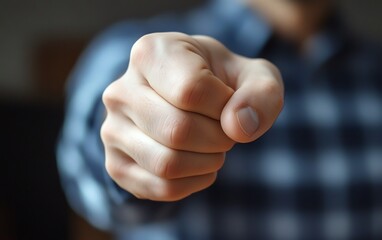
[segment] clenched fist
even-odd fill
[[[105,146],[106,160],[106,169],[115,182],[124,189],[139,198],[161,201],[175,201],[208,187],[215,181],[217,173],[224,163],[225,153],[237,142],[249,142],[255,140],[271,127],[283,106],[283,84],[277,68],[265,60],[244,58],[229,51],[220,43],[212,38],[201,36],[190,36],[179,33],[155,33],[143,37],[136,42],[131,51],[130,63],[127,72],[107,88],[102,97],[107,110],[107,116],[101,130],[101,136]]]

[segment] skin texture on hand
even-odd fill
[[[101,130],[101,136],[105,146],[106,168],[113,180],[124,189],[139,198],[160,201],[175,201],[208,187],[215,181],[217,173],[224,163],[225,154],[237,142],[247,142],[254,141],[270,128],[282,109],[284,89],[280,74],[275,66],[263,59],[248,59],[230,52],[219,42],[211,38],[203,36],[190,36],[179,33],[156,33],[144,36],[135,43],[131,51],[130,64],[125,74],[106,89],[103,95],[103,100],[107,110],[107,116]]]

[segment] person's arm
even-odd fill
[[[125,193],[119,190],[107,174],[104,165],[104,152],[103,145],[100,139],[100,128],[106,114],[101,98],[103,92],[106,87],[125,72],[128,63],[131,46],[141,33],[134,26],[118,25],[110,28],[97,37],[83,53],[69,79],[67,91],[67,98],[64,123],[59,140],[57,151],[57,162],[63,188],[72,208],[91,223],[99,228],[108,229],[114,224],[112,214],[114,205],[121,204],[125,199]]]
[[[118,185],[138,198],[159,201],[176,201],[208,187],[215,181],[217,173],[224,163],[225,153],[237,142],[250,142],[258,138],[272,126],[282,108],[284,90],[280,74],[275,66],[263,59],[248,59],[237,55],[229,51],[221,44],[212,38],[200,36],[190,36],[179,33],[157,33],[144,36],[133,45],[128,71],[104,91],[103,98],[108,114],[101,131],[106,155],[106,170]]]

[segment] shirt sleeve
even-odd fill
[[[104,165],[104,150],[99,134],[101,125],[104,118],[105,112],[101,99],[104,89],[113,81],[120,77],[127,68],[130,49],[133,43],[137,39],[139,34],[135,33],[127,37],[122,30],[125,26],[114,26],[106,31],[94,40],[84,52],[73,72],[68,83],[65,117],[57,149],[57,162],[63,188],[69,203],[74,210],[95,226],[102,229],[110,229],[113,224],[113,207],[126,201],[128,194],[117,187],[107,174]],[[131,33],[136,32],[130,29]]]
[[[136,228],[150,222],[162,221],[171,221],[178,209],[178,203],[167,203],[139,200],[121,188],[109,177],[104,166],[104,150],[100,135],[100,129],[105,116],[105,109],[101,99],[104,89],[112,82],[120,77],[126,70],[129,63],[130,50],[135,41],[145,34],[155,31],[155,27],[149,27],[138,22],[122,22],[112,27],[103,33],[92,42],[82,55],[69,79],[67,91],[67,100],[64,121],[57,148],[57,163],[63,189],[70,205],[74,211],[83,217],[94,226],[101,229],[115,231]]]

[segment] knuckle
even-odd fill
[[[180,158],[178,152],[178,151],[173,150],[169,150],[165,153],[162,153],[161,157],[156,163],[155,169],[155,173],[159,176],[165,179],[173,179],[179,177],[181,174]]]
[[[170,170],[172,163],[173,165],[172,159],[165,154],[161,153],[156,156],[154,168],[154,174],[159,177],[167,179],[171,177],[170,175],[169,177],[169,168]]]
[[[118,179],[121,179],[123,175],[122,168],[122,167],[117,165],[114,160],[107,157],[106,158],[105,163],[105,167],[106,171],[111,178],[116,181],[118,181]]]
[[[223,166],[225,161],[225,153],[218,153],[214,162],[214,166],[213,166],[215,171],[216,171],[220,170]]]
[[[265,59],[261,58],[257,59],[252,60],[257,64],[258,64],[262,65],[265,68],[270,70],[273,74],[275,73],[279,73],[279,71],[277,67],[271,62]]]
[[[275,109],[279,110],[279,111],[283,108],[284,102],[284,95],[283,90],[279,83],[273,80],[274,81],[267,81],[267,84],[264,85],[263,90],[266,95],[270,97],[271,102]]]
[[[186,197],[186,194],[184,192],[184,190],[180,190],[170,179],[170,181],[166,180],[168,181],[162,181],[156,189],[155,198],[166,201],[176,201]]]
[[[276,66],[272,63],[267,60],[263,59],[257,59],[255,61],[262,65],[267,69],[269,70],[271,74],[264,76],[265,80],[264,91],[275,99],[277,106],[282,107],[284,102],[284,88],[281,74]]]
[[[258,66],[262,66],[261,72],[258,77],[259,83],[256,87],[259,87],[262,93],[266,96],[269,101],[269,105],[275,110],[279,111],[283,108],[284,102],[284,87],[281,75],[277,67],[270,62],[264,59],[256,59],[252,62]]]
[[[148,34],[139,38],[133,45],[131,49],[130,58],[130,64],[135,65],[143,64],[147,63],[147,60],[150,59],[149,55],[153,53],[155,50],[157,42],[158,41],[156,35],[158,34]]]
[[[209,94],[203,83],[207,76],[213,74],[207,69],[204,70],[201,70],[200,74],[195,74],[195,72],[190,73],[182,80],[182,84],[179,85],[174,93],[176,94],[175,101],[178,106],[187,110],[192,109],[200,105],[208,94]]]
[[[114,129],[113,128],[112,124],[110,124],[110,121],[108,116],[105,121],[103,123],[101,127],[100,132],[101,140],[105,143],[109,142],[113,142],[115,139],[116,138]]]
[[[150,194],[152,200],[169,201],[177,201],[187,197],[193,193],[204,189],[209,187],[216,181],[217,177],[217,172],[212,172],[214,173],[207,174],[203,176],[199,176],[199,182],[195,183],[199,186],[191,185],[189,186],[181,184],[179,185],[178,179],[168,180],[162,179],[156,183],[154,187],[151,189],[152,191]]]
[[[235,144],[235,143],[236,142],[231,139],[227,137],[224,137],[224,139],[222,143],[221,142],[221,147],[220,151],[223,152],[227,152],[232,149]]]
[[[149,199],[148,197],[139,192],[128,191],[133,195],[133,196],[140,200],[145,200]]]
[[[199,87],[202,85],[201,84],[198,80],[197,82],[190,80],[186,80],[187,84],[182,84],[182,85],[178,87],[177,91],[175,91],[177,95],[176,99],[177,103],[176,104],[180,107],[185,109],[189,109],[199,105],[205,93],[204,94],[203,88]]]
[[[164,132],[165,138],[166,138],[169,145],[170,146],[167,146],[172,148],[177,149],[181,148],[186,145],[188,137],[189,137],[191,129],[191,127],[193,123],[192,119],[186,116],[182,116],[182,117],[174,119],[169,119],[172,117],[168,117],[168,121],[165,121]]]
[[[120,105],[120,101],[117,96],[118,96],[118,91],[117,93],[118,87],[117,85],[118,81],[118,80],[110,84],[104,91],[102,95],[102,101],[104,104],[107,110],[115,110]]]

